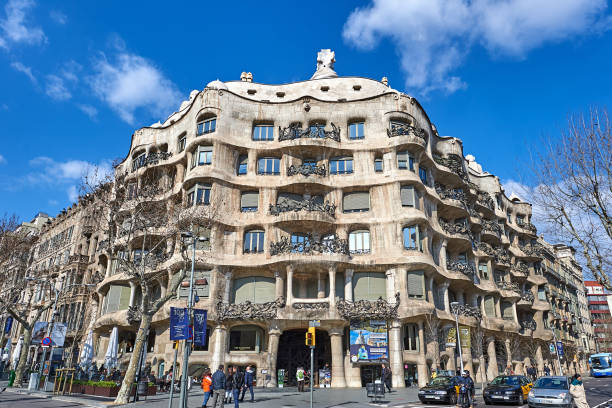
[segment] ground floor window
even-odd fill
[[[263,350],[264,333],[262,329],[256,326],[238,326],[230,330],[230,351],[254,351],[258,352]]]

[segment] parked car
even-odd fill
[[[533,385],[527,377],[520,375],[501,375],[494,378],[483,390],[483,398],[486,404],[493,404],[497,402],[501,403],[502,402],[506,403],[510,402],[520,405],[524,404]]]
[[[546,377],[541,377],[535,382],[534,386],[528,395],[528,404],[530,408],[549,408],[553,407],[572,408],[574,405],[573,399],[569,391],[570,379],[566,376],[544,376]]]
[[[425,387],[420,388],[418,395],[419,400],[423,403],[440,402],[445,402],[452,405],[455,405],[457,401],[457,395],[456,390],[453,384],[452,377],[448,376],[439,376],[431,380]]]

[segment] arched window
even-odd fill
[[[265,234],[263,230],[250,230],[245,233],[244,238],[244,242],[243,251],[246,255],[246,253],[264,253],[264,236]]]
[[[350,253],[355,254],[363,254],[370,253],[371,250],[370,245],[370,232],[367,230],[357,230],[349,233],[349,249]]]
[[[490,317],[494,317],[496,316],[495,309],[495,300],[492,295],[487,295],[484,300],[485,304],[485,312],[486,316]]]
[[[244,326],[238,326],[231,329],[230,332],[229,351],[253,351],[257,352],[264,351],[265,338],[264,337],[264,331],[260,327],[252,325],[246,325]]]
[[[216,117],[209,117],[198,122],[197,125],[197,135],[199,136],[205,134],[214,132],[216,129]]]

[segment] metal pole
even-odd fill
[[[456,327],[457,346],[458,346],[460,362],[460,369],[462,373],[464,368],[463,363],[461,346],[459,330],[458,321],[458,315],[459,314],[455,313]]]
[[[178,353],[178,347],[175,347],[174,354],[174,359],[172,372],[172,376],[170,392],[169,403],[168,408],[172,408],[173,400],[174,386],[174,382],[176,370],[176,365]]]
[[[188,363],[190,348],[190,339],[186,339],[184,346],[184,350],[182,371],[181,390],[181,408],[187,408],[188,394],[187,383],[188,367]],[[190,327],[192,324],[192,315],[191,317],[193,298],[193,286],[195,265],[195,261],[197,237],[192,233],[192,259],[189,290],[188,305],[188,316]]]
[[[555,344],[554,343],[555,352],[558,361],[560,373],[561,376],[563,376],[563,371],[559,354],[559,351],[557,345],[557,341],[555,329],[553,327],[552,331]]]
[[[53,307],[51,319],[49,324],[48,324],[46,337],[50,337],[53,327],[57,304],[60,291],[54,288],[55,290],[55,299]],[[40,381],[41,376],[42,378],[43,369],[46,359],[47,349],[48,348],[44,347],[42,356],[41,363],[39,370],[39,381],[36,385],[36,389],[39,389]],[[52,342],[51,344],[48,349],[52,349]],[[47,378],[45,378],[45,385],[47,381]],[[50,375],[50,368],[49,373]]]
[[[310,408],[313,408],[313,392],[314,372],[314,346],[310,346],[310,360],[311,364],[310,377]]]

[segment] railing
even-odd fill
[[[310,128],[302,129],[300,125],[296,124],[290,125],[289,127],[283,128],[279,127],[279,141],[292,140],[304,138],[323,139],[331,139],[340,142],[340,129],[331,122],[332,130],[330,131],[325,131],[323,125],[315,123]]]
[[[484,231],[488,231],[501,238],[502,230],[499,224],[495,221],[494,221],[483,219],[482,222],[482,227]]]
[[[323,239],[315,240],[310,233],[304,237],[304,242],[296,242],[292,243],[288,237],[282,237],[280,241],[270,243],[270,254],[273,256],[285,253],[309,254],[318,253],[335,253],[348,255],[350,254],[348,242],[346,239],[341,239],[336,236],[331,237],[327,237]]]
[[[537,326],[537,325],[534,319],[532,317],[531,319],[527,319],[519,320],[519,324],[523,330],[536,330]]]
[[[69,263],[89,263],[89,257],[86,255],[71,255],[69,258]]]
[[[497,284],[500,289],[514,292],[521,293],[518,283],[512,282],[502,281],[497,283]]]
[[[527,275],[529,274],[528,266],[521,262],[520,262],[511,266],[511,271],[514,273],[526,276]]]
[[[458,155],[454,154],[449,154],[445,157],[444,157],[436,153],[433,156],[434,161],[438,164],[448,168],[455,174],[459,176],[461,179],[466,180],[468,179],[467,173],[465,171],[463,166],[463,162],[462,158]]]
[[[471,232],[467,223],[455,223],[453,224],[449,222],[442,218],[438,219],[439,224],[445,232],[452,235],[455,234],[463,235],[469,238],[471,236]]]
[[[166,160],[172,156],[172,152],[155,152],[157,153],[152,153],[145,157],[133,163],[132,172],[133,172],[140,168],[145,167],[149,165],[154,165],[158,164],[162,160]]]
[[[530,256],[538,257],[542,257],[543,247],[541,244],[537,243],[535,244],[528,244],[520,247],[521,251],[527,255]]]
[[[285,212],[289,212],[310,211],[308,212],[316,211],[325,213],[335,218],[336,205],[327,202],[322,202],[313,198],[309,199],[300,201],[287,201],[286,203],[274,205],[270,204],[269,210],[270,214],[276,216]]]
[[[531,291],[526,291],[521,293],[521,300],[531,303],[533,303],[535,299],[535,297]]]
[[[427,143],[427,136],[425,130],[421,128],[417,128],[409,124],[405,123],[394,123],[391,127],[387,129],[388,137],[407,136],[413,135],[422,139]]]
[[[311,175],[326,176],[326,169],[325,165],[318,166],[305,164],[302,164],[298,166],[292,165],[288,167],[287,176],[302,175],[307,177]]]
[[[338,301],[336,307],[340,316],[347,320],[366,319],[389,320],[396,319],[398,315],[397,313],[400,303],[400,295],[399,292],[395,294],[395,302],[390,302],[381,298],[375,301],[361,300],[353,302],[349,302],[342,299]]]
[[[451,271],[455,271],[463,274],[473,280],[475,273],[475,267],[468,263],[460,261],[455,261],[447,260],[447,269]]]
[[[495,207],[495,206],[494,202],[489,193],[485,192],[481,190],[477,190],[477,197],[476,202],[482,206],[488,208],[493,211]]]
[[[482,314],[479,308],[463,304],[451,304],[451,312],[454,314],[461,315],[469,317],[473,317],[479,320],[482,319]]]
[[[436,192],[440,197],[442,199],[452,199],[464,202],[466,198],[464,191],[456,189],[452,189],[445,186],[439,183],[435,183],[435,188]]]

